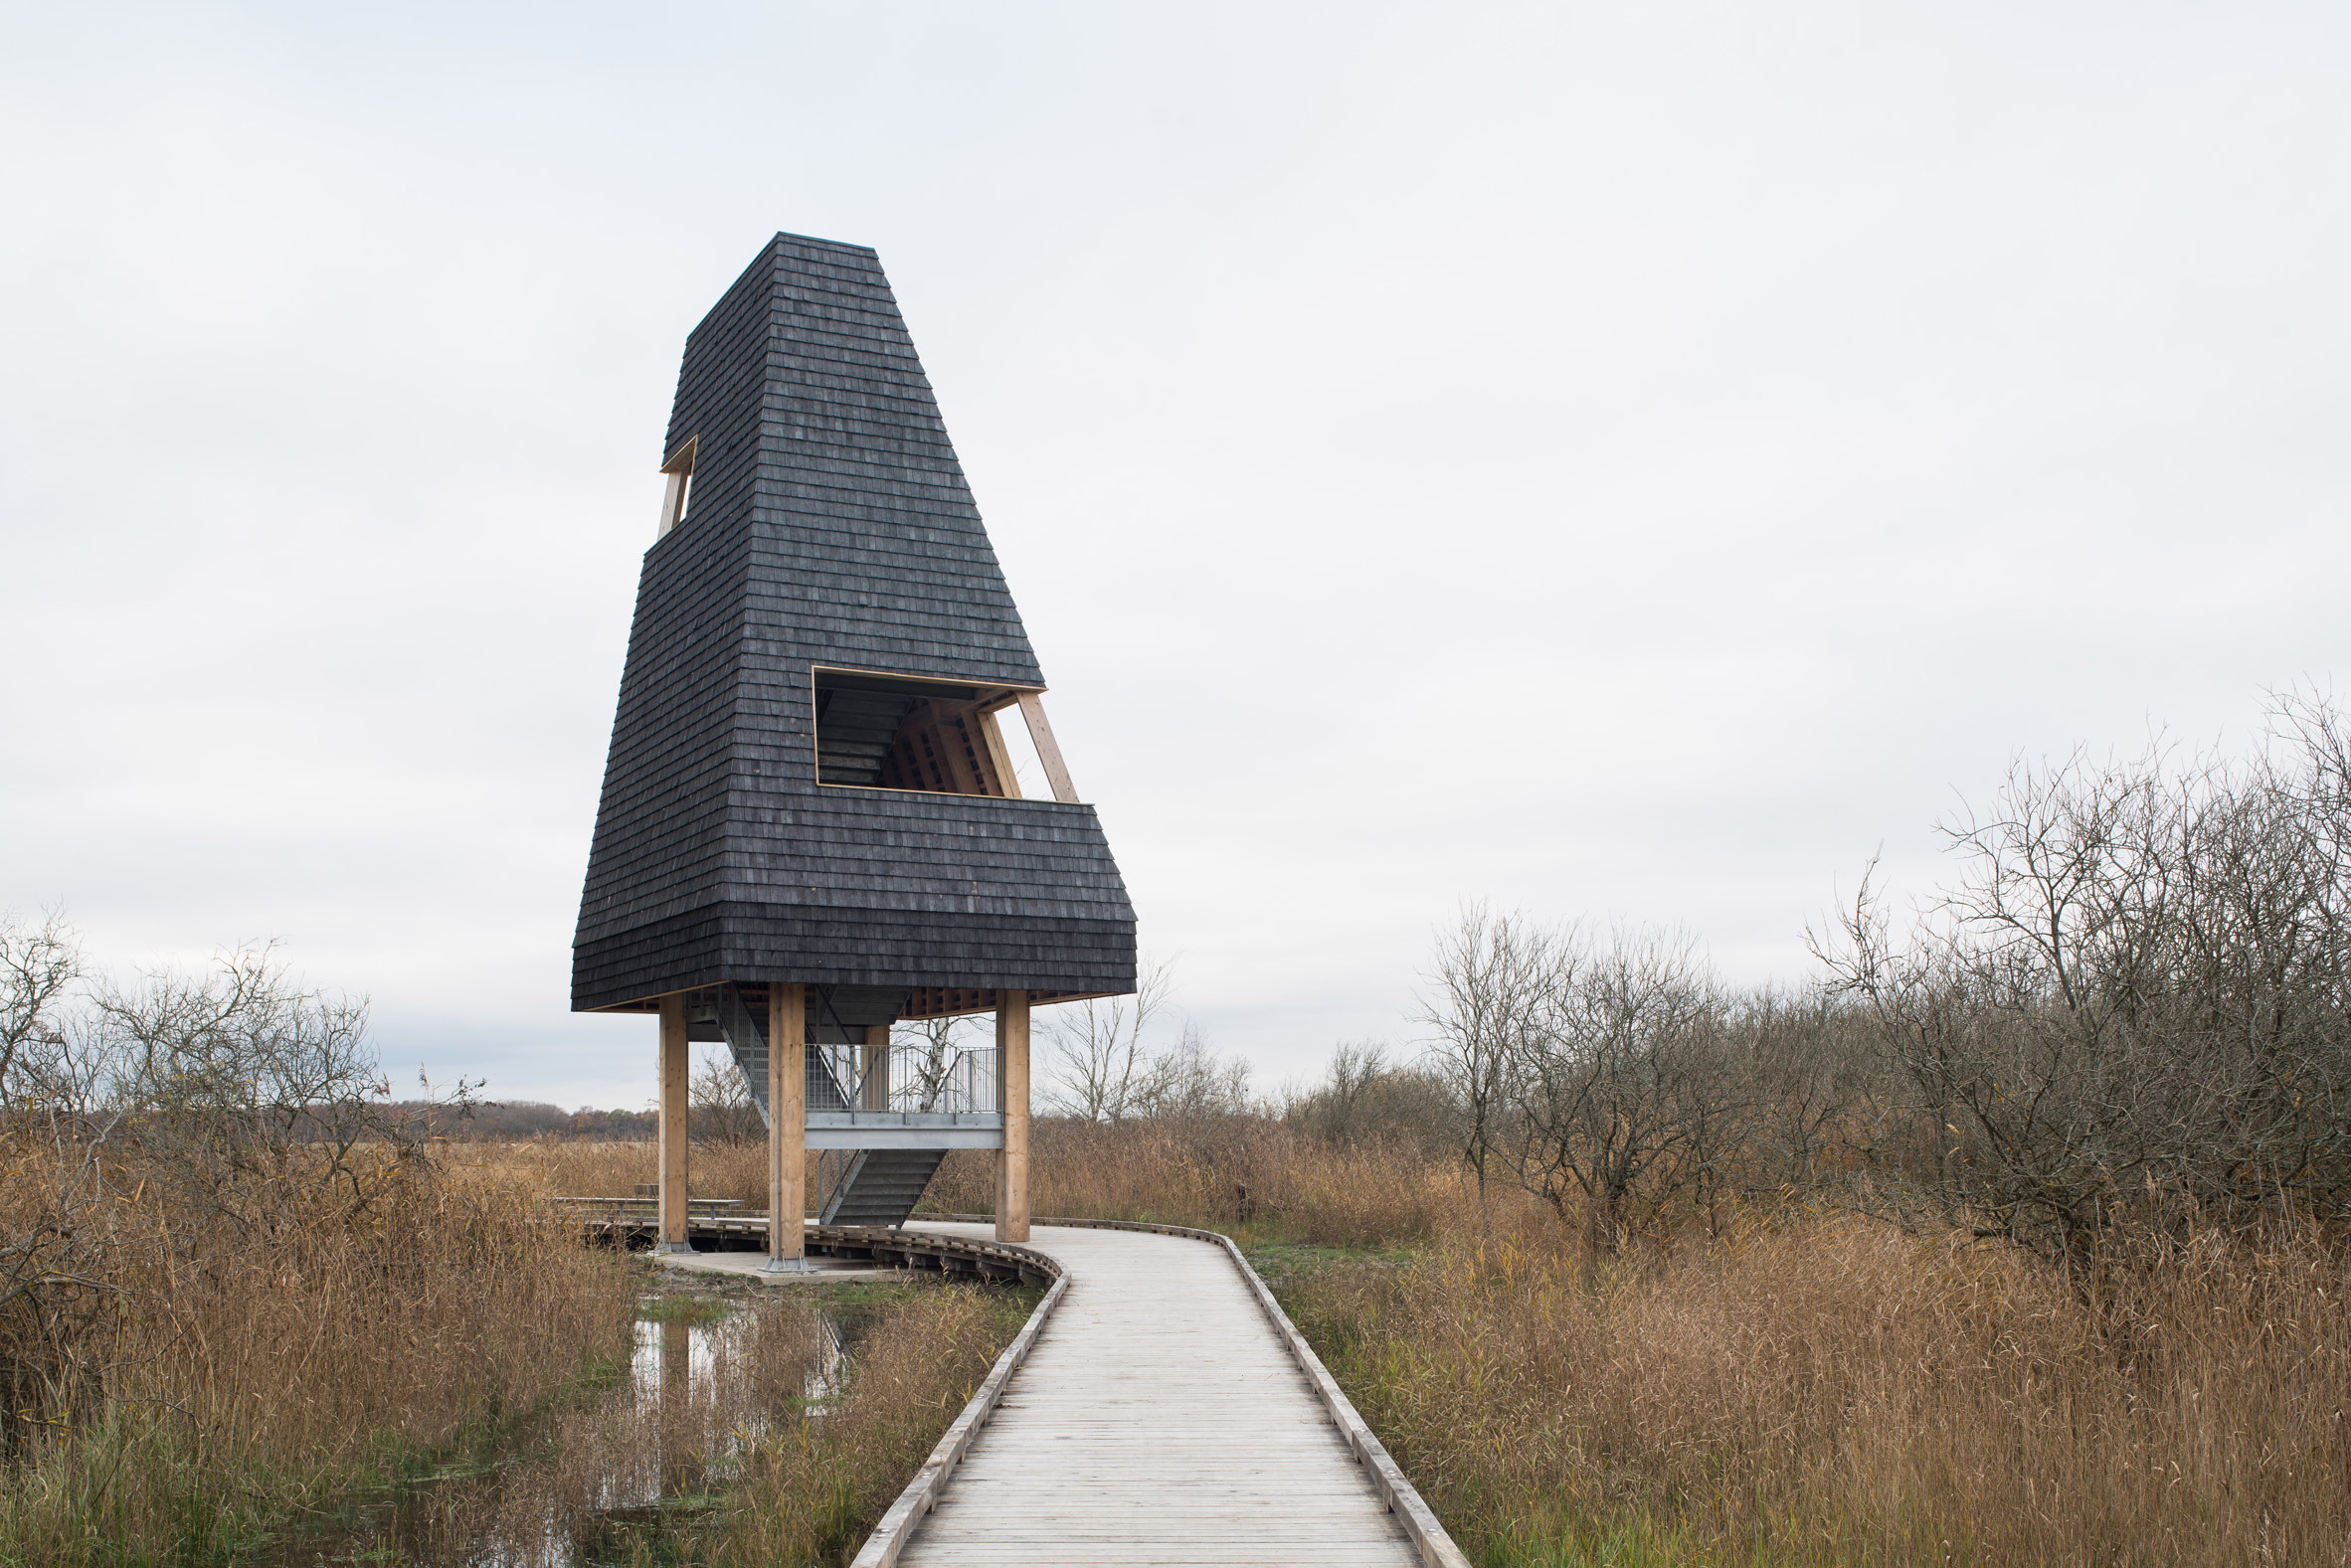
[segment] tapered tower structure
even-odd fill
[[[574,1010],[657,1013],[661,1021],[662,1246],[686,1245],[684,1099],[688,1039],[726,1040],[770,1126],[773,1266],[799,1262],[803,1147],[837,1150],[819,1212],[844,1223],[901,1220],[948,1146],[999,1147],[998,1234],[1026,1235],[1027,1017],[1031,1004],[1132,990],[1135,917],[1092,806],[1079,802],[1043,710],[1044,681],[883,271],[870,249],[779,234],[689,336],[662,457],[663,493],[655,541],[645,553],[574,949]],[[995,1051],[956,1052],[947,1041],[892,1051],[892,1022],[994,1011]],[[1026,790],[1013,755],[1034,748]]]

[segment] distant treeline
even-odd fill
[[[586,1106],[574,1112],[541,1102],[477,1102],[454,1115],[449,1106],[416,1101],[394,1103],[384,1109],[389,1118],[430,1122],[432,1134],[459,1141],[501,1141],[543,1136],[618,1141],[649,1140],[657,1136],[657,1119],[654,1111],[601,1110]]]

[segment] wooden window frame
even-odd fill
[[[680,525],[685,518],[691,478],[699,436],[689,436],[662,463],[660,470],[666,480],[656,532],[656,540],[664,537]]]

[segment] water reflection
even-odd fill
[[[711,1504],[757,1443],[784,1423],[820,1416],[839,1393],[861,1323],[857,1315],[794,1299],[745,1307],[715,1321],[695,1322],[682,1314],[636,1324],[629,1371],[608,1390],[532,1424],[497,1454],[414,1481],[333,1527],[287,1542],[276,1558],[283,1568],[342,1563],[410,1563],[441,1568],[563,1568],[633,1560],[646,1544]]]

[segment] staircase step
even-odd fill
[[[840,1186],[823,1209],[825,1223],[872,1225],[900,1225],[912,1212],[944,1158],[944,1149],[888,1149],[863,1151],[853,1158]]]

